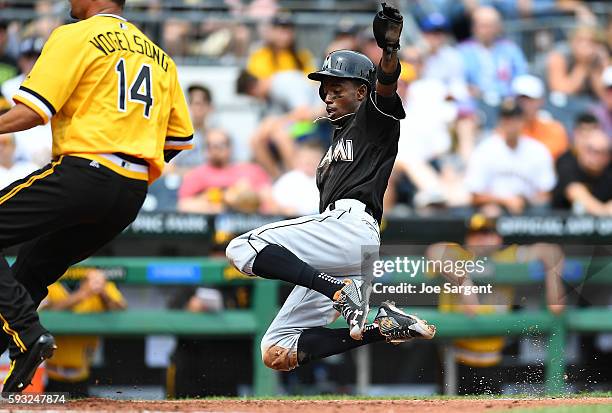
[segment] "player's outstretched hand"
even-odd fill
[[[401,47],[399,42],[403,25],[403,17],[399,11],[399,10],[382,2],[382,10],[375,15],[373,23],[373,32],[378,45],[382,49],[390,52],[392,51],[396,51]]]

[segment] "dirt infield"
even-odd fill
[[[176,412],[182,411],[193,412],[230,412],[277,413],[281,412],[300,413],[377,413],[417,412],[422,413],[447,413],[457,412],[466,413],[489,412],[531,408],[576,405],[609,405],[612,412],[612,398],[600,397],[582,398],[490,399],[450,399],[360,400],[244,400],[237,399],[215,400],[151,401],[122,401],[103,399],[87,399],[70,402],[66,405],[40,406],[12,406],[0,405],[0,411],[7,408],[14,411],[22,409],[32,410],[75,411],[141,411]]]

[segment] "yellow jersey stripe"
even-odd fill
[[[1,205],[16,195],[20,191],[25,188],[29,187],[36,181],[50,175],[54,172],[55,167],[61,163],[63,157],[59,157],[61,158],[57,161],[52,163],[50,168],[41,173],[37,175],[32,176],[25,182],[21,184],[16,186],[4,196],[0,197],[0,205]]]
[[[0,315],[0,319],[3,323],[3,327],[2,328],[7,334],[11,336],[13,340],[21,352],[23,353],[27,351],[27,349],[25,345],[21,339],[16,331],[11,328],[9,323],[6,319],[1,313]]]
[[[11,375],[14,369],[15,363],[15,361],[13,360],[11,360],[9,370],[4,380],[3,385],[7,383],[6,382]]]
[[[183,145],[166,145],[164,146],[164,150],[186,150],[193,149],[193,144],[188,144],[188,145],[181,146]]]
[[[94,154],[89,154],[75,153],[69,155],[95,161],[108,168],[120,175],[128,178],[140,180],[148,181],[148,173],[144,173],[131,171],[121,167],[117,165],[105,158]]]

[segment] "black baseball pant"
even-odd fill
[[[54,162],[0,191],[0,323],[4,332],[0,334],[0,354],[4,352],[10,343],[11,359],[24,352],[47,330],[41,325],[36,311],[40,303],[47,296],[47,287],[59,279],[69,267],[88,257],[123,231],[135,218],[145,198],[147,191],[147,182],[124,177],[99,164],[83,158],[63,156]],[[2,249],[22,243],[15,263],[10,268],[2,253]]]

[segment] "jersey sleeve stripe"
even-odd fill
[[[21,86],[18,93],[19,94],[23,92],[26,96],[29,95],[34,98],[38,100],[46,109],[50,114],[49,118],[56,114],[56,110],[53,106],[46,98],[35,91],[23,86]]]
[[[179,144],[181,145],[169,144],[168,143],[164,146],[164,150],[186,150],[193,149],[194,145],[190,143],[188,144]]]
[[[193,147],[193,134],[189,137],[167,137],[165,142],[164,149],[189,149]]]
[[[401,120],[393,116],[382,111],[377,105],[375,101],[372,96],[373,96],[373,93],[371,93],[370,96],[370,100],[377,111],[384,115],[397,121],[399,121]]]
[[[19,93],[12,98],[17,103],[21,103],[25,105],[37,113],[41,118],[45,124],[50,121],[50,113],[49,113],[38,105],[30,100],[31,98],[29,95],[28,98],[19,95]]]
[[[191,136],[183,137],[174,137],[170,136],[166,137],[166,141],[180,141],[187,142],[192,140],[193,139],[193,135],[189,135]]]

